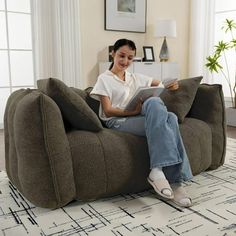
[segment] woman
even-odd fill
[[[120,39],[115,42],[112,54],[113,62],[108,70],[99,76],[97,81],[91,93],[92,96],[100,100],[100,108],[99,113],[100,117],[109,128],[121,131],[133,133],[134,135],[146,136],[148,145],[150,160],[150,173],[147,179],[157,193],[161,196],[167,199],[171,199],[180,206],[185,207],[190,207],[192,203],[181,183],[191,179],[192,175],[185,149],[180,134],[177,119],[174,113],[168,112],[162,100],[158,97],[152,97],[143,102],[138,102],[134,110],[130,111],[124,109],[137,89],[142,86],[158,86],[160,81],[143,75],[130,73],[126,70],[131,64],[136,53],[136,47],[133,41],[126,39]],[[178,82],[174,81],[165,88],[172,90],[178,89]]]

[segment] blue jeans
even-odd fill
[[[141,136],[146,136],[147,140],[150,159],[150,168],[158,167],[162,167],[165,175],[167,179],[170,183],[181,182],[189,180],[193,177],[187,156],[180,133],[177,118],[175,114],[167,111],[167,109],[162,100],[158,97],[151,97],[144,102],[142,108],[141,115],[126,117],[117,117],[107,121],[106,124],[109,128],[130,133]]]

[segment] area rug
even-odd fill
[[[190,208],[186,209],[180,208],[170,201],[159,200],[156,194],[152,190],[139,193],[140,194],[119,195],[112,198],[108,198],[86,203],[77,201],[72,203],[60,209],[52,210],[36,207],[26,200],[9,181],[4,171],[0,172],[0,235],[8,236],[35,235],[47,236],[56,235],[64,236],[75,235],[104,236],[108,235],[115,236],[139,236],[154,235],[174,236],[178,235],[191,236],[199,236],[236,235],[236,140],[232,139],[227,139],[227,146],[226,161],[224,165],[216,170],[203,173],[197,176],[189,183],[185,187],[192,197],[194,205]]]

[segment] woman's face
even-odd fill
[[[117,70],[122,70],[122,71],[127,69],[132,62],[135,55],[135,51],[130,48],[130,47],[126,45],[121,47],[120,47],[117,51],[112,53],[114,63],[113,68]]]

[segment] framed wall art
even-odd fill
[[[155,61],[153,47],[151,46],[143,46],[143,48],[144,56],[143,61],[148,61],[153,62]]]
[[[146,0],[105,0],[105,30],[133,32],[144,33],[146,32]]]

